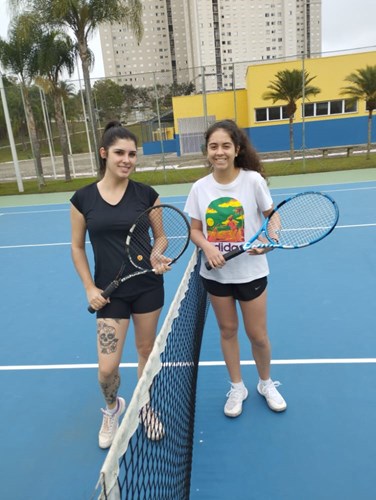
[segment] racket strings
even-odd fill
[[[271,217],[266,230],[268,238],[278,242],[281,246],[290,246],[294,247],[308,244],[321,239],[328,234],[332,230],[336,223],[338,218],[338,211],[335,205],[331,199],[318,193],[309,193],[293,198],[281,206]]]
[[[174,262],[185,250],[189,242],[189,225],[187,221],[180,211],[171,206],[162,205],[159,207],[155,207],[138,219],[130,235],[127,251],[132,264],[137,267],[144,269],[151,269],[152,265],[150,261],[151,255],[157,260],[166,258]]]
[[[152,249],[152,240],[150,236],[149,229],[145,224],[141,224],[136,226],[136,227],[132,234],[130,241],[131,242],[127,249],[130,261],[135,266],[142,269],[151,269],[150,257]]]

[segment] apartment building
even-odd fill
[[[100,27],[100,35],[105,75],[112,78],[120,84],[130,84],[136,87],[147,87],[158,84],[182,83],[192,81],[197,89],[216,90],[238,88],[244,88],[246,68],[251,64],[264,63],[268,60],[278,60],[321,56],[321,0],[143,0],[143,14],[144,36],[139,45],[131,32],[121,25],[104,25]]]

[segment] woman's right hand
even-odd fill
[[[213,245],[209,244],[203,251],[204,251],[206,259],[211,266],[213,268],[221,269],[226,263],[222,253],[215,247]]]
[[[97,311],[103,308],[106,304],[110,302],[110,298],[105,298],[101,295],[103,291],[95,286],[92,286],[86,290],[87,298],[89,304],[92,308],[93,309]]]

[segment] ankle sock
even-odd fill
[[[232,385],[234,389],[238,389],[236,390],[243,389],[245,387],[244,382],[241,380],[240,382],[236,383],[231,382]]]
[[[109,414],[113,415],[117,412],[119,407],[119,402],[117,398],[116,405],[115,407],[111,409],[106,406],[106,410]]]
[[[265,386],[271,383],[272,383],[272,379],[270,378],[266,380],[262,380],[260,377],[259,381],[261,385],[261,386]]]

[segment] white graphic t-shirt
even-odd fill
[[[204,236],[223,253],[230,251],[245,243],[258,231],[263,221],[262,213],[272,207],[273,202],[266,182],[260,174],[254,171],[247,171],[240,169],[237,178],[229,184],[219,184],[211,174],[195,182],[188,196],[184,210],[193,218],[202,221]],[[200,273],[203,277],[223,283],[244,283],[269,275],[269,269],[265,255],[251,255],[244,253],[231,260],[221,269],[213,269],[208,271],[202,261]]]

